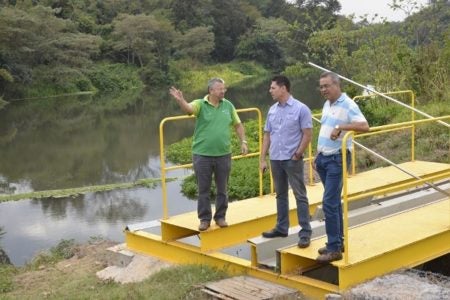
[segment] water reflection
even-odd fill
[[[95,223],[100,221],[109,223],[120,222],[128,222],[136,218],[140,219],[146,214],[147,206],[140,202],[138,198],[134,197],[126,190],[115,190],[113,191],[94,193],[72,197],[68,197],[60,199],[47,199],[31,200],[31,204],[40,206],[44,215],[55,220],[63,219],[67,217],[68,212],[72,213],[75,217],[84,219],[89,223]]]
[[[182,114],[174,100],[169,98],[166,91],[160,91],[158,95],[145,93],[114,97],[83,96],[45,99],[12,103],[0,112],[0,193],[21,193],[41,190],[69,188],[110,183],[131,182],[144,178],[160,178],[159,143],[159,123],[164,117]],[[161,191],[159,187],[155,189],[140,188],[88,194],[70,198],[25,200],[0,204],[0,225],[6,233],[0,240],[0,244],[5,250],[14,264],[21,264],[30,259],[38,250],[50,248],[63,239],[74,239],[80,242],[87,241],[92,236],[102,236],[119,242],[124,240],[123,230],[127,224],[142,222],[162,218]],[[237,108],[258,107],[265,113],[273,101],[268,93],[269,81],[265,79],[258,82],[251,81],[238,87],[230,87],[226,96],[233,101]],[[188,200],[180,194],[180,181],[168,182],[169,215],[195,210],[197,202]],[[315,88],[315,81],[293,82],[293,94],[312,108],[320,107],[322,103]],[[176,124],[170,123],[165,126],[165,144],[171,143],[192,135],[194,122],[189,119]],[[186,176],[190,171],[176,170],[167,176]],[[191,97],[204,97],[201,93]]]
[[[30,260],[38,251],[49,248],[55,245],[62,239],[74,239],[79,242],[86,242],[92,237],[104,237],[119,242],[124,242],[123,230],[127,225],[152,220],[159,220],[162,216],[161,188],[151,189],[139,188],[126,190],[118,190],[102,193],[93,193],[72,198],[30,200],[2,203],[0,211],[0,219],[6,233],[1,239],[0,243],[14,264],[21,265]],[[179,181],[168,183],[168,193],[169,215],[173,215],[196,209],[196,202],[184,198],[181,194]]]

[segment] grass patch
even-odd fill
[[[101,281],[96,276],[96,272],[106,267],[106,249],[114,244],[103,240],[94,240],[90,243],[83,245],[75,245],[72,240],[63,240],[56,246],[49,250],[45,259],[40,256],[33,260],[33,269],[29,266],[18,268],[5,266],[0,267],[0,299],[156,299],[202,299],[198,288],[200,284],[228,277],[225,271],[202,265],[186,265],[176,266],[164,269],[139,283],[119,284],[112,281]],[[71,259],[60,259],[70,255]]]
[[[17,273],[17,269],[13,266],[9,265],[0,265],[0,293],[5,293],[10,291],[14,289],[13,278],[16,273]]]
[[[177,84],[180,89],[185,90],[190,93],[207,92],[207,84],[208,80],[214,77],[219,77],[225,80],[227,86],[232,86],[238,84],[246,79],[255,77],[256,78],[262,77],[268,74],[268,71],[261,66],[253,62],[235,62],[223,64],[217,64],[206,66],[197,65],[197,66],[190,61],[186,60],[180,60],[182,61],[173,62],[172,68],[177,70],[179,79],[177,80]]]
[[[50,248],[50,250],[38,254],[31,262],[26,265],[26,268],[30,270],[36,270],[44,265],[49,265],[54,264],[64,259],[70,258],[75,254],[74,250],[75,242],[73,239],[67,240],[63,239],[54,247]]]
[[[448,163],[449,159],[450,139],[448,128],[436,122],[416,124],[415,135],[415,160],[421,160]],[[359,142],[396,163],[406,162],[411,160],[411,129],[404,129],[397,131],[384,133],[371,137],[360,139]],[[371,126],[376,126],[401,122],[411,121],[411,113],[408,109],[392,104],[379,105],[379,102],[369,103],[362,104],[362,109]],[[416,108],[432,116],[442,116],[450,114],[450,101],[440,101],[438,102],[429,102],[425,104],[419,103]],[[357,165],[361,170],[374,168],[387,165],[386,163],[375,157],[361,150],[357,150]],[[425,118],[416,112],[416,120]],[[449,123],[450,119],[445,121]]]

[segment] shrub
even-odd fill
[[[121,64],[103,64],[90,71],[88,75],[93,85],[99,90],[105,92],[112,92],[123,91],[138,88],[142,88],[143,84],[139,76],[138,72],[138,68],[129,65]]]

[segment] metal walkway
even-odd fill
[[[257,250],[249,244],[251,251],[251,259],[245,259],[224,253],[221,249],[245,242],[260,235],[262,231],[272,228],[276,221],[276,208],[274,195],[267,195],[230,203],[227,214],[228,228],[219,228],[214,225],[206,231],[199,232],[196,212],[191,212],[161,220],[160,234],[150,233],[144,228],[129,226],[125,231],[127,248],[178,263],[199,263],[226,269],[231,274],[246,274],[297,289],[309,297],[322,298],[324,294],[331,292],[340,292],[355,284],[403,267],[412,267],[440,256],[450,253],[450,199],[443,195],[438,201],[368,223],[349,228],[348,239],[347,260],[338,261],[327,266],[328,272],[335,274],[335,280],[327,281],[314,275],[314,270],[319,268],[316,263],[317,249],[325,244],[326,236],[313,240],[309,248],[301,249],[294,246],[277,250],[279,257],[279,267],[276,271],[261,267],[258,263]],[[358,173],[348,179],[348,200],[352,202],[365,199],[370,195],[386,195],[415,188],[421,184],[392,166]],[[419,161],[401,163],[400,166],[430,183],[450,178],[450,164]],[[321,183],[307,187],[311,214],[315,211],[321,200],[323,189]],[[290,216],[291,226],[297,224],[294,197],[290,194]],[[199,237],[196,244],[185,238],[190,236]]]

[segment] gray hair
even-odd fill
[[[208,82],[208,94],[211,88],[212,88],[214,84],[219,83],[225,84],[225,81],[223,79],[217,77],[210,79]]]
[[[320,76],[320,78],[330,77],[334,83],[340,84],[340,80],[339,76],[335,73],[334,72],[326,71],[327,72],[323,72]]]

